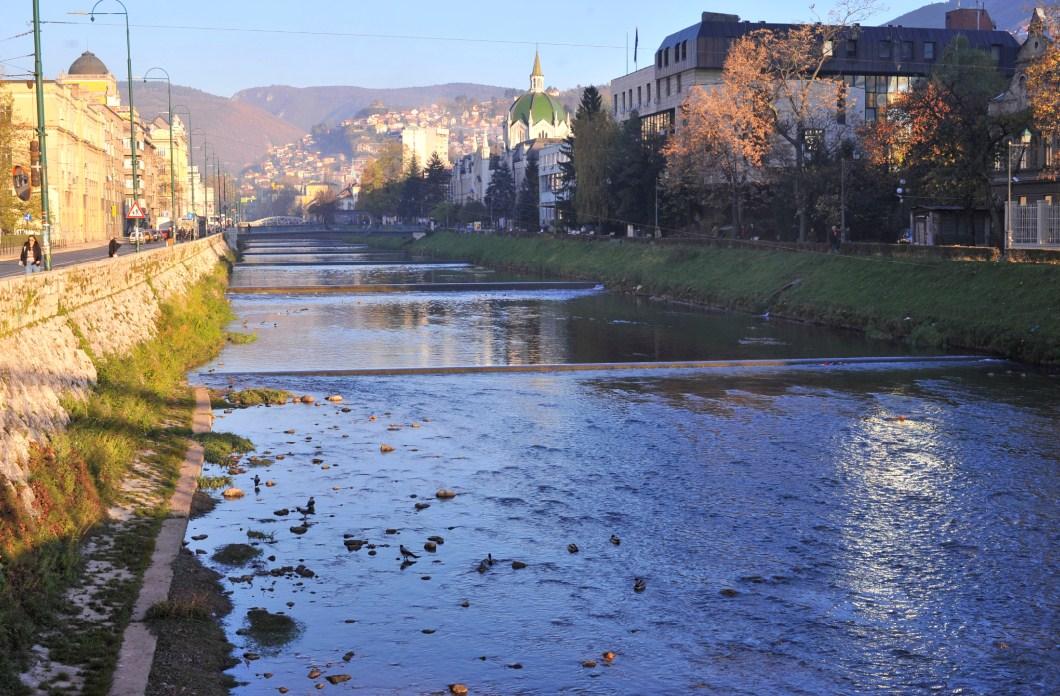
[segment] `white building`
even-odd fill
[[[539,54],[535,54],[529,91],[515,99],[509,109],[505,124],[503,150],[496,154],[492,153],[488,140],[488,134],[484,132],[481,141],[476,138],[472,153],[463,157],[454,164],[450,187],[450,201],[463,204],[473,200],[483,202],[494,170],[503,158],[512,173],[517,193],[521,189],[529,159],[538,158],[539,178],[547,171],[549,192],[545,193],[543,179],[538,182],[541,192],[541,227],[547,227],[555,221],[556,192],[551,187],[558,184],[558,166],[563,140],[572,135],[571,118],[565,106],[557,99],[557,94],[546,90]]]
[[[446,167],[450,167],[449,152],[449,129],[441,127],[430,127],[410,126],[405,128],[401,131],[402,149],[402,161],[403,167],[407,168],[414,156],[420,167],[424,168],[433,155],[437,154]]]

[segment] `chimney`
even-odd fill
[[[946,30],[985,31],[996,31],[996,26],[985,8],[963,8],[946,12]]]

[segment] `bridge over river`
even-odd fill
[[[709,312],[613,293],[595,284],[522,276],[453,259],[423,259],[346,242],[341,235],[246,234],[230,292],[238,330],[256,333],[256,342],[232,346],[194,377],[216,388],[274,387],[315,397],[315,402],[217,412],[216,429],[250,437],[258,448],[234,483],[249,493],[191,522],[192,547],[224,575],[236,609],[225,627],[239,654],[255,653],[232,670],[239,693],[306,692],[329,675],[339,677],[337,687],[373,693],[446,693],[449,684],[465,683],[473,694],[904,693],[1054,693],[1060,690],[1056,666],[1058,501],[1060,497],[1060,385],[1055,377],[980,357],[924,355],[855,334],[749,316]],[[292,617],[299,629],[287,642],[262,645],[239,629],[255,606]],[[262,554],[247,567],[221,566],[211,555],[226,543],[247,543],[249,533]]]

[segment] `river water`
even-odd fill
[[[447,684],[464,682],[473,694],[655,694],[1056,693],[1058,689],[1058,588],[1060,379],[1001,362],[971,358],[942,364],[916,354],[898,362],[841,361],[837,358],[903,355],[907,349],[829,330],[741,315],[706,313],[610,294],[606,290],[364,293],[234,296],[235,330],[256,331],[257,343],[230,347],[195,378],[217,387],[271,386],[316,396],[317,403],[217,412],[216,429],[245,435],[271,464],[250,467],[235,483],[249,493],[190,523],[191,547],[225,576],[235,607],[225,626],[238,652],[262,655],[233,669],[241,694],[332,691],[387,694],[447,693]],[[348,285],[500,280],[513,278],[455,262],[433,266],[360,249],[299,249],[298,267],[238,268],[232,286]],[[805,363],[718,366],[702,369],[551,370],[485,374],[465,369],[420,374],[319,376],[323,370],[783,358],[819,358]],[[290,615],[301,629],[283,648],[262,647],[238,632],[255,606]],[[247,531],[268,533],[257,565],[230,569],[209,559],[217,547],[248,541]],[[305,534],[291,532],[309,495],[317,500]],[[308,566],[314,577],[267,575],[270,568]],[[348,551],[344,536],[376,545]],[[402,565],[399,543],[420,556]],[[431,535],[445,538],[433,553],[423,548]],[[254,492],[253,475],[277,484]],[[351,680],[332,686],[323,677],[342,674]],[[457,493],[450,501],[434,497],[442,487]]]

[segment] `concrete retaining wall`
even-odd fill
[[[63,405],[64,399],[84,399],[97,377],[94,360],[122,355],[155,335],[162,299],[184,294],[185,289],[215,268],[228,249],[222,237],[216,236],[195,242],[0,282],[0,486],[13,486],[18,498],[31,512],[35,510],[33,494],[28,484],[26,467],[32,443],[41,442],[68,422],[69,416]]]

